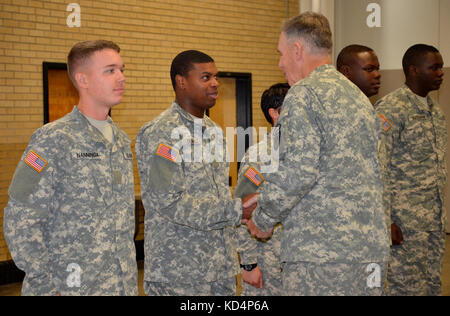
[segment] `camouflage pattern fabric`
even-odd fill
[[[229,164],[226,159],[210,159],[203,155],[196,159],[196,153],[208,147],[213,155],[226,148],[223,133],[219,126],[206,116],[202,119],[195,120],[191,115],[174,102],[172,106],[152,121],[141,128],[136,141],[136,152],[141,183],[142,198],[145,210],[145,265],[144,280],[153,283],[166,283],[165,287],[178,284],[202,284],[234,278],[238,271],[236,252],[232,244],[236,226],[240,224],[242,215],[242,199],[233,200],[228,184]],[[207,130],[216,132],[206,137]],[[201,135],[196,137],[199,128]],[[183,136],[172,138],[173,135]]]
[[[167,283],[148,282],[144,282],[144,291],[150,296],[236,296],[236,278],[234,277],[229,279],[206,283],[193,283],[189,284]]]
[[[133,161],[130,138],[110,120],[116,141],[111,145],[75,106],[71,113],[60,119],[42,127],[33,134],[14,175],[9,191],[10,199],[5,209],[4,226],[5,237],[16,265],[26,273],[22,289],[22,295],[137,295],[137,270],[135,246],[133,238],[134,228],[134,200]]]
[[[258,200],[259,206],[255,211],[253,218],[258,228],[267,231],[278,222],[282,222],[285,228],[281,248],[281,262],[387,262],[389,251],[389,243],[386,232],[386,225],[382,203],[382,182],[378,162],[379,120],[371,104],[361,91],[331,65],[323,65],[312,72],[308,77],[292,86],[285,99],[282,112],[277,124],[281,130],[279,172],[266,174],[264,185],[257,190],[260,194]]]
[[[287,263],[283,264],[283,282],[285,291],[285,295],[294,296],[382,296],[386,280],[386,263],[359,264],[343,263],[325,263],[301,262],[299,263]]]
[[[386,120],[382,146],[384,155],[380,157],[380,162],[387,169],[385,188],[388,195],[391,218],[401,229],[417,231],[444,231],[446,220],[446,213],[442,211],[444,188],[446,181],[446,165],[445,156],[447,136],[445,119],[438,105],[431,97],[427,97],[427,105],[423,104],[405,84],[404,86],[381,99],[376,104],[376,109]]]
[[[281,249],[281,262],[293,263],[298,262],[329,263],[366,263],[387,262],[389,254],[389,243],[384,212],[382,204],[382,181],[378,162],[379,120],[370,102],[359,89],[341,74],[331,65],[323,65],[314,70],[308,77],[293,85],[285,98],[282,112],[277,124],[280,128],[280,156],[278,172],[265,175],[265,185],[259,188],[258,206],[253,215],[254,224],[263,231],[267,231],[279,221],[284,227]]]
[[[432,295],[441,293],[441,283],[440,278],[445,247],[445,232],[446,214],[442,207],[444,203],[444,188],[446,181],[446,163],[445,156],[447,136],[445,119],[437,103],[428,95],[425,105],[405,84],[403,86],[377,102],[376,109],[384,123],[380,163],[385,171],[385,199],[392,222],[396,223],[403,231],[404,245],[392,247],[392,259],[388,273],[388,295]],[[436,235],[441,237],[430,238]]]
[[[385,294],[392,296],[438,296],[442,295],[442,289],[441,274],[445,251],[445,242],[446,236],[445,232],[429,232],[403,231],[404,241],[402,245],[396,246],[392,246],[392,256],[388,268],[388,286]]]

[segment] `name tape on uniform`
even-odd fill
[[[383,128],[386,132],[390,130],[389,129],[393,126],[392,125],[382,114],[379,114],[379,118],[380,117],[383,124]]]
[[[176,162],[179,155],[179,152],[175,149],[174,149],[169,146],[165,145],[161,143],[158,147],[156,154],[160,156],[173,162]]]
[[[40,173],[42,172],[42,171],[46,166],[48,162],[41,157],[32,150],[27,154],[27,155],[24,160],[25,164],[26,163],[35,170]]]
[[[104,155],[100,153],[96,152],[74,152],[73,154],[73,158],[76,159],[89,159],[93,160],[102,159],[104,158]]]
[[[252,167],[250,167],[245,173],[244,175],[257,186],[258,186],[264,181],[264,177],[255,169]]]

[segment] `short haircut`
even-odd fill
[[[282,28],[282,32],[286,34],[289,41],[295,38],[304,40],[307,46],[314,52],[325,50],[328,54],[331,53],[333,43],[332,42],[332,33],[330,27],[329,22],[325,16],[321,14],[312,12],[305,12],[287,21]]]
[[[195,63],[211,63],[215,61],[208,55],[202,52],[195,50],[189,50],[179,53],[173,60],[171,66],[170,73],[172,84],[174,91],[176,88],[176,82],[175,77],[180,74],[183,77],[187,77],[189,71],[193,69]]]
[[[355,45],[349,45],[342,49],[337,58],[336,64],[336,68],[340,71],[343,66],[345,65],[349,66],[353,64],[355,59],[355,56],[360,53],[367,52],[373,52],[373,49],[370,48],[366,46],[353,44]]]
[[[404,73],[407,78],[409,75],[409,70],[410,66],[414,65],[415,66],[419,66],[423,61],[423,57],[428,53],[439,53],[439,50],[432,46],[431,46],[424,44],[418,44],[411,46],[405,53],[403,57],[402,64]]]
[[[77,84],[74,76],[77,68],[85,63],[91,56],[94,52],[103,50],[104,49],[111,49],[120,54],[120,47],[112,41],[102,40],[95,40],[93,41],[88,41],[80,42],[74,45],[70,51],[67,58],[68,72],[70,78],[75,86],[77,88]]]
[[[269,114],[269,109],[272,108],[276,109],[280,108],[283,104],[283,102],[287,93],[290,88],[289,84],[285,83],[278,83],[273,85],[268,89],[263,92],[261,99],[261,108],[267,121],[273,125],[274,122]]]

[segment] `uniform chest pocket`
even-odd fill
[[[433,146],[433,125],[430,118],[424,114],[417,114],[409,117],[407,123],[403,132],[403,137],[406,144],[412,160],[418,161],[422,161],[427,159],[434,153]]]
[[[87,208],[98,207],[104,205],[103,193],[101,187],[104,183],[100,183],[103,179],[101,176],[102,172],[100,172],[106,168],[105,159],[105,154],[100,152],[94,152],[84,150],[74,151],[70,153],[70,158],[63,162],[68,164],[63,167],[64,174],[61,178],[60,188],[57,189],[64,193],[64,198],[71,202],[73,208],[82,211]]]
[[[203,162],[187,162],[183,164],[183,168],[186,178],[186,180],[190,182],[190,187],[192,191],[200,192],[204,192],[209,191],[213,187],[214,181],[211,174],[212,170],[207,170],[209,167],[207,163]]]

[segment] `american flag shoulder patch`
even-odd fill
[[[382,124],[384,131],[388,132],[387,131],[392,127],[392,124],[381,114],[379,114],[379,116],[383,125]]]
[[[251,167],[245,172],[244,176],[248,178],[251,181],[257,186],[258,186],[264,181],[264,177],[255,169],[252,167]]]
[[[30,150],[30,151],[26,156],[24,159],[25,164],[26,163],[35,170],[40,173],[41,173],[48,163],[47,161],[37,154],[32,150]]]
[[[160,156],[173,162],[176,162],[179,155],[179,152],[175,149],[171,148],[171,147],[161,143],[162,144],[159,144],[156,154]]]

